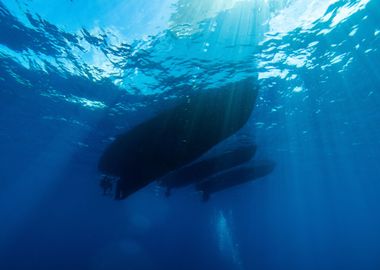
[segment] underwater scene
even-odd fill
[[[65,270],[69,269],[92,270],[120,269],[131,270],[326,270],[380,270],[380,0],[27,0],[0,0],[0,270]]]

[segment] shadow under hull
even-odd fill
[[[249,118],[254,107],[257,94],[257,85],[256,80],[249,78],[238,82],[232,83],[217,89],[205,91],[190,98],[172,109],[165,111],[133,128],[129,131],[118,136],[115,141],[108,146],[101,157],[98,166],[99,170],[105,174],[120,177],[116,189],[115,199],[123,199],[164,175],[194,161],[217,144],[233,134],[243,127]]]
[[[275,167],[275,163],[271,161],[261,161],[256,164],[252,166],[246,166],[235,168],[231,170],[218,174],[196,184],[196,190],[202,193],[203,198],[204,202],[208,200],[211,194],[221,191],[243,184],[257,179],[269,175],[273,171]]]
[[[159,181],[159,185],[168,189],[178,188],[187,186],[202,181],[207,178],[222,171],[227,170],[247,162],[253,157],[256,151],[256,146],[252,145],[250,146],[240,147],[240,148],[221,154],[217,156],[202,160],[198,162],[191,164],[169,174]]]

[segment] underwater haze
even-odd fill
[[[0,0],[0,269],[64,270],[69,269],[94,270],[118,269],[135,270],[206,270],[320,270],[380,270],[380,0],[54,0]],[[251,117],[242,129],[210,150],[205,156],[232,150],[245,145],[255,145],[257,149],[254,160],[270,160],[276,164],[273,172],[261,178],[214,194],[205,203],[193,187],[173,190],[168,199],[164,189],[153,182],[121,202],[104,195],[99,185],[98,160],[116,136],[169,108],[188,95],[220,87],[247,77],[257,78],[258,96]]]

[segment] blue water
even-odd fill
[[[143,0],[139,1],[35,0],[7,0],[0,3],[0,270],[25,269],[95,269],[208,269],[231,270],[276,269],[380,269],[380,0],[233,0]],[[205,91],[245,76],[257,76],[260,89],[256,107],[246,126],[235,135],[215,147],[216,152],[249,142],[258,145],[256,160],[269,159],[277,163],[274,172],[259,180],[215,194],[206,204],[192,188],[175,190],[170,198],[166,198],[162,189],[153,184],[122,201],[115,201],[103,195],[98,185],[101,173],[97,171],[97,162],[104,149],[116,136],[173,104],[191,91]]]

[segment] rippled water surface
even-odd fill
[[[380,269],[380,7],[379,0],[140,0],[115,1],[97,0],[2,0],[0,4],[0,269],[190,269]],[[255,159],[271,159],[277,164],[273,173],[259,180],[213,195],[209,202],[204,203],[192,188],[175,191],[170,198],[165,198],[163,190],[153,184],[123,201],[114,201],[102,195],[98,185],[97,162],[104,149],[119,134],[173,105],[187,95],[221,86],[248,76],[257,78],[259,98],[248,124],[235,135],[215,147],[212,151],[223,151],[248,142],[258,145]]]

